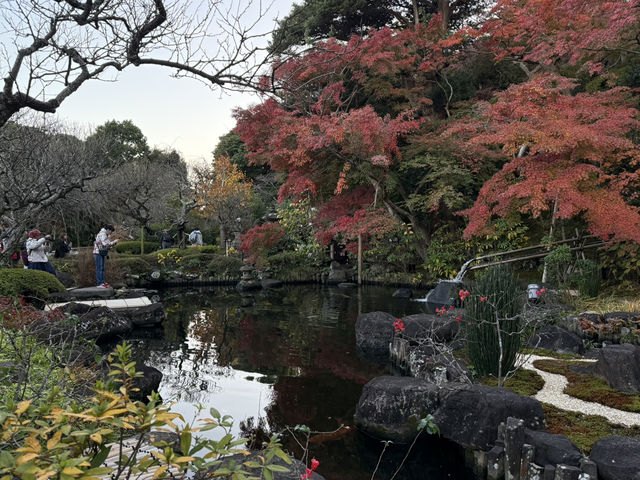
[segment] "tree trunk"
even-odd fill
[[[438,0],[438,13],[442,16],[442,20],[441,27],[443,32],[447,32],[451,15],[451,5],[449,0]]]
[[[226,256],[227,253],[226,238],[226,231],[223,223],[221,221],[219,228],[219,236],[220,246],[224,251]]]

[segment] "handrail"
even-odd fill
[[[452,281],[461,282],[465,274],[469,271],[496,265],[511,263],[519,261],[537,258],[541,258],[547,255],[551,252],[550,247],[555,245],[559,245],[598,237],[592,235],[580,236],[573,238],[554,242],[546,244],[541,244],[503,252],[485,255],[473,258],[465,262],[458,273]],[[479,265],[469,266],[473,263],[482,260],[533,250],[544,247],[544,251],[536,254],[483,263]],[[573,251],[607,245],[605,241],[586,245],[583,244],[570,249]]]

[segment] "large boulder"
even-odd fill
[[[616,436],[602,438],[596,442],[592,448],[590,455],[590,459],[597,464],[599,477],[600,480],[640,480],[640,438]]]
[[[525,429],[525,443],[535,447],[534,459],[534,463],[540,466],[561,464],[573,466],[580,466],[580,462],[583,457],[579,449],[565,436],[557,434],[552,434],[545,431]]]
[[[443,316],[430,314],[417,314],[406,316],[402,318],[405,328],[404,335],[410,338],[419,340],[423,339],[430,338],[438,342],[451,342],[456,336],[460,327],[460,322],[456,321],[453,312],[460,313],[459,311],[453,310],[452,313]]]
[[[75,326],[76,332],[79,337],[100,342],[108,341],[132,331],[132,322],[127,318],[106,307],[97,307],[92,309],[78,317],[78,320]]]
[[[131,309],[122,310],[122,315],[128,318],[132,323],[133,327],[139,328],[142,327],[148,327],[160,325],[164,321],[165,317],[164,306],[160,303],[153,303],[153,304]]]
[[[603,378],[611,387],[617,390],[628,393],[636,393],[640,392],[640,347],[629,344],[623,344],[619,345],[607,345],[599,351],[595,368],[594,374],[599,377]]]
[[[583,340],[575,334],[555,325],[545,325],[529,339],[528,346],[535,348],[539,348],[549,350],[560,353],[571,354],[583,354],[585,350]]]
[[[439,404],[439,387],[432,383],[424,380],[408,377],[383,376],[375,378],[365,385],[356,410],[354,421],[360,429],[375,437],[400,443],[410,442],[418,433],[417,427],[420,419],[434,412]]]
[[[465,385],[460,388],[451,389],[445,394],[441,396],[441,404],[434,414],[434,421],[439,427],[442,436],[466,447],[487,450],[493,445],[498,435],[498,428],[499,424],[506,421],[508,417],[515,417],[523,420],[525,427],[534,430],[544,428],[544,414],[541,404],[535,399],[518,395],[504,388],[491,387],[482,385]]]
[[[359,354],[367,359],[382,363],[389,361],[389,348],[394,332],[394,322],[397,318],[392,315],[385,312],[376,311],[362,314],[357,317],[355,328],[356,330],[356,346]]]

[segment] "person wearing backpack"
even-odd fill
[[[194,246],[202,246],[203,244],[203,239],[202,234],[198,229],[194,229],[189,235],[189,239],[190,243]]]
[[[114,225],[107,224],[98,233],[95,238],[93,251],[93,255],[96,267],[96,285],[99,287],[111,287],[108,283],[105,282],[105,264],[109,250],[118,243],[118,239],[111,241],[110,236],[115,230]]]

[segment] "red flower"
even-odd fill
[[[470,294],[469,290],[460,290],[459,293],[460,300],[463,301],[467,298]]]
[[[458,322],[462,322],[463,317],[462,316],[462,315],[458,316],[454,319]]]
[[[479,298],[480,302],[484,302],[487,298],[488,297],[481,297]]]
[[[454,308],[454,306],[450,306],[449,309],[449,310],[453,310]]]
[[[403,322],[401,318],[399,318],[394,321],[394,328],[396,333],[398,333],[402,331],[405,331],[405,327]]]
[[[547,291],[545,290],[547,289],[544,288],[540,289],[540,291],[541,293],[545,293]]]
[[[313,475],[313,471],[308,468],[307,468],[305,474],[301,474],[300,477],[302,480],[306,480],[312,477]]]
[[[320,463],[317,459],[313,458],[311,461],[311,468],[314,472],[316,470]]]

